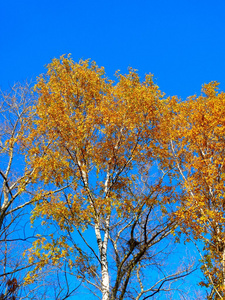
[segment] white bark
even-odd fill
[[[225,247],[223,250],[222,265],[222,266],[223,272],[222,270],[223,274],[223,289],[225,292]]]
[[[99,216],[94,204],[94,200],[91,193],[90,193],[87,173],[78,157],[77,155],[76,158],[77,164],[80,170],[82,180],[85,187],[87,191],[91,206],[92,206],[95,212],[95,233],[99,251],[100,257],[101,271],[102,279],[101,284],[102,300],[109,300],[109,275],[108,266],[107,255],[107,251],[109,236],[109,228],[110,216],[108,215],[104,223],[105,226],[103,230],[104,232],[104,237],[103,239],[101,235],[100,224]],[[109,171],[108,169],[107,173],[104,192],[105,192],[105,196],[107,199],[107,196],[110,178]]]
[[[95,226],[95,232],[99,250],[100,256],[101,269],[102,277],[101,288],[102,296],[102,300],[108,300],[109,298],[109,276],[108,267],[107,254],[107,250],[109,235],[109,226],[106,226],[106,228],[104,234],[104,239],[102,240],[100,229],[100,227],[98,223],[96,223]],[[106,219],[106,223],[109,224],[109,217]]]
[[[109,214],[106,218],[105,222],[104,233],[104,237],[105,238],[101,239],[101,243],[98,243],[100,254],[101,263],[102,281],[102,300],[109,300],[109,275],[108,266],[107,255],[107,251],[109,236],[109,230],[110,216]],[[104,188],[105,196],[107,198],[109,183],[110,179],[109,170],[108,168],[105,184],[105,190]],[[100,231],[100,229],[97,236],[101,238]]]

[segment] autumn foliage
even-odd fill
[[[103,68],[98,68],[94,62],[82,61],[77,65],[70,58],[61,57],[60,61],[56,59],[49,65],[47,74],[40,77],[34,89],[38,95],[38,102],[32,113],[32,126],[26,142],[29,149],[27,157],[30,167],[34,170],[33,181],[40,180],[50,188],[40,190],[36,195],[37,204],[33,213],[33,218],[40,216],[57,223],[62,233],[60,238],[51,237],[52,241],[38,240],[30,254],[30,261],[40,260],[36,269],[49,262],[58,263],[72,254],[77,257],[70,262],[70,267],[76,267],[77,277],[88,281],[95,280],[98,273],[102,274],[101,284],[95,283],[102,294],[102,299],[123,299],[128,290],[128,285],[138,264],[143,267],[147,262],[149,249],[166,237],[173,231],[176,225],[166,212],[168,204],[174,201],[171,187],[164,182],[162,172],[149,184],[150,170],[165,150],[158,148],[159,124],[166,101],[162,99],[163,95],[154,83],[151,75],[147,75],[142,83],[135,70],[130,69],[127,75],[117,74],[116,84],[106,78]],[[94,229],[99,255],[88,245],[97,260],[94,264],[87,259],[90,255],[84,253],[77,244],[72,247],[68,241],[68,234],[77,230],[84,240],[81,231],[91,227]],[[109,278],[108,259],[109,250],[114,252],[117,269],[114,286],[110,286]],[[62,190],[57,193],[52,190],[52,184]],[[143,289],[136,297],[140,297],[148,291]],[[159,216],[153,223],[153,212]],[[161,206],[162,210],[155,211]]]
[[[54,60],[47,67],[47,73],[38,78],[33,90],[37,101],[25,112],[30,114],[20,120],[20,131],[18,138],[26,160],[26,169],[23,177],[24,189],[21,184],[16,187],[19,194],[26,193],[28,184],[32,184],[32,200],[16,208],[22,208],[30,203],[34,204],[31,217],[32,224],[40,220],[45,232],[38,235],[32,245],[24,254],[33,268],[26,274],[25,285],[33,284],[41,271],[49,266],[63,268],[79,282],[90,289],[94,296],[103,300],[130,299],[141,300],[153,297],[162,291],[172,292],[174,282],[193,272],[193,264],[189,263],[176,269],[164,268],[162,262],[167,261],[167,245],[175,243],[181,237],[187,242],[193,241],[196,246],[202,244],[204,249],[200,251],[201,267],[204,279],[199,284],[208,290],[207,299],[225,299],[225,216],[224,187],[225,171],[224,159],[225,151],[225,94],[219,91],[219,83],[213,82],[203,85],[201,96],[192,96],[182,101],[175,96],[166,98],[154,82],[152,75],[146,75],[142,81],[136,70],[130,69],[125,76],[117,72],[114,81],[107,79],[104,69],[87,60],[76,63],[69,57],[64,56]],[[158,276],[146,280],[150,271]],[[18,286],[13,282],[7,283],[11,289]],[[68,291],[67,298],[73,293]]]
[[[225,94],[222,92],[218,93],[218,82],[213,82],[203,86],[201,97],[193,96],[173,106],[173,125],[169,129],[168,140],[167,142],[172,163],[174,168],[172,174],[180,183],[183,193],[180,199],[180,207],[176,213],[182,231],[196,239],[204,241],[206,254],[202,260],[203,264],[202,268],[206,277],[206,282],[201,283],[206,286],[212,286],[212,293],[208,299],[223,299],[225,286],[225,233],[224,229],[225,213],[225,207],[224,196],[225,188],[224,184],[225,172],[224,160],[225,148],[224,130],[225,118],[224,114],[225,100]]]

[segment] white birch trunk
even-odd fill
[[[107,250],[109,234],[108,226],[106,226],[107,228],[105,229],[104,236],[104,240],[102,240],[102,239],[99,226],[98,224],[95,224],[95,232],[97,240],[100,256],[102,278],[101,287],[102,296],[102,300],[109,300],[109,276],[108,267],[107,254]],[[107,218],[106,222],[109,223],[109,218]]]
[[[108,215],[104,221],[105,226],[102,230],[104,231],[104,238],[102,238],[101,234],[100,225],[100,221],[94,204],[94,200],[91,195],[90,192],[89,195],[90,202],[96,213],[95,226],[95,233],[97,241],[100,256],[101,270],[102,279],[101,284],[102,300],[109,300],[109,275],[108,266],[107,255],[107,251],[109,236],[109,234],[110,214]],[[82,163],[81,162],[77,156],[76,155],[77,163],[80,169],[83,182],[88,191],[89,192],[88,179],[87,173],[83,169]],[[108,168],[105,183],[105,189],[104,187],[105,196],[107,199],[108,188],[109,190],[110,175],[109,170]]]
[[[105,223],[104,234],[104,238],[101,242],[100,256],[101,262],[102,281],[101,285],[102,291],[102,300],[109,300],[109,274],[108,267],[107,254],[107,250],[109,235],[109,230],[110,216],[109,214],[106,218]],[[108,168],[105,184],[105,188],[104,190],[105,194],[106,199],[107,197],[107,196],[110,178],[109,171],[109,169]]]
[[[108,267],[107,254],[108,236],[108,229],[105,233],[104,242],[103,240],[102,246],[101,261],[102,279],[102,300],[109,300],[109,276]]]
[[[225,294],[225,247],[223,250],[222,265],[222,266],[223,272],[222,270],[223,274],[223,294]]]

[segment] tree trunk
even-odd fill
[[[105,249],[104,241],[103,243],[101,259],[101,263],[102,279],[102,300],[109,300],[109,279],[108,266],[107,257],[107,253],[106,248],[107,250],[107,244]]]
[[[97,240],[100,256],[102,278],[101,287],[102,296],[102,300],[109,300],[109,276],[108,267],[107,254],[107,250],[109,235],[109,221],[110,217],[108,216],[105,221],[106,227],[105,225],[104,235],[104,239],[102,239],[100,229],[99,224],[95,224],[95,232]]]
[[[223,296],[225,293],[225,246],[223,249],[222,264],[223,281]]]

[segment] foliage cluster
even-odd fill
[[[195,244],[204,244],[204,250],[200,251],[202,272],[205,279],[199,285],[207,289],[206,299],[225,299],[225,216],[224,187],[225,169],[224,161],[225,147],[225,94],[218,91],[218,82],[212,82],[203,86],[201,95],[189,97],[184,102],[174,96],[166,98],[154,82],[152,75],[146,75],[142,82],[136,70],[130,69],[127,75],[116,73],[116,82],[107,79],[103,68],[99,68],[94,62],[82,61],[76,63],[69,57],[62,56],[47,66],[47,73],[39,77],[31,93],[29,89],[20,89],[33,97],[29,104],[25,95],[18,97],[10,95],[2,97],[2,116],[1,153],[4,167],[0,170],[2,190],[0,216],[1,239],[7,245],[8,231],[18,216],[14,212],[22,212],[32,204],[32,211],[28,209],[33,225],[42,223],[40,234],[34,233],[32,247],[25,246],[24,258],[28,271],[20,282],[12,278],[10,282],[16,282],[16,290],[25,285],[33,287],[43,272],[53,270],[56,275],[60,271],[58,285],[59,289],[55,294],[55,299],[65,299],[71,296],[78,286],[69,284],[75,282],[90,290],[97,297],[103,300],[144,299],[161,297],[161,292],[170,295],[174,289],[179,290],[178,282],[193,272],[195,268],[190,260],[176,268],[165,266],[173,252],[172,247],[180,237]],[[13,163],[20,155],[24,155],[26,163],[19,173],[14,172]],[[18,273],[21,268],[10,269],[5,265],[1,273],[6,283],[7,274]],[[59,283],[63,275],[65,286]],[[8,109],[3,108],[7,102]]]

